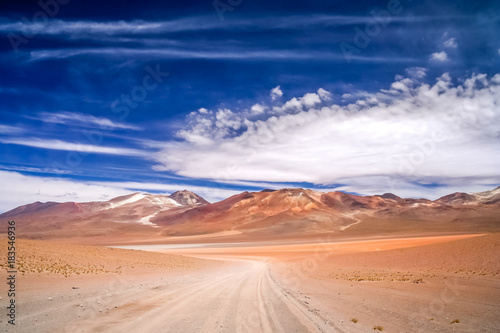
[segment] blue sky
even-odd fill
[[[102,200],[135,190],[166,193],[187,188],[215,202],[240,191],[297,186],[323,190],[341,190],[365,195],[392,192],[402,196],[434,198],[455,191],[482,191],[499,185],[500,79],[500,5],[497,1],[310,1],[192,1],[106,2],[70,0],[1,3],[0,29],[0,177],[5,189],[0,193],[2,211],[34,201],[69,201]]]

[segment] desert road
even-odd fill
[[[300,300],[291,292],[281,287],[271,276],[269,266],[264,259],[228,259],[222,269],[204,274],[192,274],[162,283],[156,283],[132,292],[126,288],[116,291],[108,298],[102,298],[100,306],[109,310],[96,313],[93,318],[84,318],[65,328],[67,332],[227,332],[339,332],[329,320]],[[122,305],[113,308],[118,299]],[[129,298],[128,304],[122,297]],[[122,292],[127,294],[122,296]]]

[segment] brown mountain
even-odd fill
[[[192,192],[185,190],[181,191],[177,191],[168,197],[174,200],[178,203],[184,206],[190,205],[201,204],[206,204],[210,203],[200,196]]]
[[[196,194],[186,191],[180,191],[168,196],[143,193],[135,193],[115,198],[105,202],[89,202],[81,203],[69,202],[63,203],[49,202],[45,203],[37,202],[19,207],[0,215],[0,223],[5,224],[9,220],[16,220],[19,233],[39,237],[48,237],[60,234],[65,235],[77,231],[86,235],[99,235],[111,233],[117,231],[126,231],[130,230],[137,231],[158,227],[149,221],[160,212],[171,209],[194,206],[207,203],[208,202]]]
[[[500,187],[497,187],[496,189],[489,191],[482,192],[470,194],[458,192],[441,197],[436,202],[452,205],[459,205],[470,204],[474,205],[481,204],[496,204],[500,203]]]
[[[65,237],[75,235],[93,236],[97,235],[138,234],[156,236],[181,236],[220,233],[238,234],[241,239],[293,238],[323,234],[344,233],[350,235],[372,233],[385,234],[405,232],[448,231],[472,231],[476,232],[496,230],[500,231],[500,187],[490,191],[470,194],[454,193],[433,201],[425,199],[404,199],[390,193],[372,196],[361,196],[339,192],[326,193],[299,188],[245,192],[212,204],[196,194],[188,191],[179,191],[169,196],[135,193],[103,202],[73,203],[38,202],[19,207],[1,215],[0,223],[4,224],[9,220],[16,219],[20,234],[30,237]]]
[[[462,204],[456,201],[449,202],[442,198],[435,201],[424,199],[404,199],[392,194],[386,194],[379,196],[361,196],[338,192],[325,193],[304,189],[283,189],[275,191],[266,190],[253,193],[245,192],[214,204],[204,205],[185,211],[170,210],[159,213],[151,222],[163,227],[163,235],[187,235],[226,231],[240,232],[250,237],[300,237],[306,235],[343,232],[351,234],[368,232],[389,233],[435,230],[460,231],[479,231],[494,228],[500,228],[500,206],[493,204],[499,189],[471,195],[475,200]]]

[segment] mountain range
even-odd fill
[[[178,191],[168,196],[143,193],[134,193],[105,201],[79,203],[73,202],[58,203],[54,202],[38,202],[18,207],[0,215],[0,225],[6,225],[9,220],[15,220],[19,234],[31,238],[122,235],[167,236],[183,236],[222,233],[238,235],[240,239],[253,239],[292,238],[342,233],[348,235],[372,233],[391,234],[402,232],[449,231],[463,232],[500,231],[500,186],[493,190],[477,193],[454,193],[435,200],[402,198],[390,193],[371,196],[362,196],[339,192],[326,193],[307,189],[293,188],[255,192],[244,192],[215,203],[210,203],[198,195],[188,191]]]

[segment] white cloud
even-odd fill
[[[155,21],[133,20],[126,21],[122,20],[116,21],[65,20],[53,19],[42,22],[32,22],[4,19],[0,23],[0,32],[17,33],[28,35],[37,34],[62,36],[73,39],[78,38],[93,38],[103,39],[109,36],[124,35],[157,35],[171,32],[219,30],[223,29],[235,31],[240,29],[260,31],[298,29],[303,28],[350,25],[358,24],[363,25],[373,22],[373,17],[365,15],[358,16],[348,15],[327,15],[322,14],[288,15],[280,15],[261,17],[250,17],[228,22],[213,19],[212,15],[194,15],[171,20]],[[395,16],[391,18],[391,22],[413,23],[418,22],[433,22],[437,19],[445,19],[445,16],[436,17],[428,15],[429,16]]]
[[[258,103],[252,106],[251,109],[253,115],[258,115],[264,113],[264,112],[266,109],[267,108]]]
[[[302,98],[302,103],[305,107],[310,108],[316,105],[317,104],[321,103],[321,100],[318,94],[314,93],[306,93]]]
[[[444,46],[447,48],[457,48],[457,46],[458,46],[455,38],[451,38],[449,39],[444,42]]]
[[[317,93],[321,99],[321,100],[326,101],[330,101],[332,98],[332,93],[322,88],[319,88],[317,92]]]
[[[288,114],[292,114],[300,112],[311,108],[320,105],[321,103],[331,101],[331,93],[321,88],[320,88],[317,93],[305,93],[302,97],[298,98],[294,97],[281,106],[274,106],[273,109],[274,113],[278,115]]]
[[[60,124],[71,125],[82,125],[86,126],[90,125],[93,127],[97,126],[101,128],[108,129],[123,129],[140,130],[140,128],[136,126],[128,124],[116,122],[106,118],[101,117],[97,117],[90,115],[79,113],[65,112],[55,113],[41,112],[39,117],[35,118],[44,122]]]
[[[220,139],[231,135],[237,132],[243,125],[243,120],[240,115],[234,113],[228,109],[220,109],[215,112],[210,111],[206,109],[202,109],[202,111],[192,112],[188,115],[188,121],[190,125],[190,129],[188,130],[184,129],[177,132],[177,136],[191,142],[201,144],[206,144],[210,143],[212,139]]]
[[[49,174],[71,174],[71,172],[66,170],[62,170],[53,168],[49,168],[29,167],[16,165],[10,166],[4,165],[0,165],[0,169],[3,170],[13,171],[28,172],[40,173]]]
[[[200,131],[188,126],[184,132],[198,135],[205,140],[202,144],[197,141],[166,142],[163,152],[156,155],[159,170],[168,170],[187,177],[233,180],[275,182],[309,182],[315,184],[352,184],[354,179],[383,179],[384,185],[375,182],[376,192],[397,191],[398,187],[427,182],[443,184],[443,194],[453,186],[472,184],[483,185],[500,183],[498,168],[500,164],[500,74],[489,79],[483,74],[471,76],[458,86],[453,86],[449,74],[443,74],[433,86],[408,78],[402,78],[391,85],[390,89],[374,93],[365,93],[363,97],[348,105],[326,105],[315,92],[291,99],[278,108],[282,114],[267,114],[265,119],[251,120],[240,115],[242,126],[238,132],[232,132],[229,125],[226,136],[214,136],[210,130]],[[431,191],[421,186],[423,193]],[[212,129],[223,130],[212,125]]]
[[[0,192],[0,212],[4,212],[22,205],[32,203],[38,201],[45,202],[49,201],[60,202],[64,202],[73,201],[77,202],[98,201],[105,201],[118,196],[128,194],[135,191],[161,191],[162,193],[169,194],[179,190],[187,189],[200,195],[209,201],[213,202],[221,200],[240,192],[237,191],[199,186],[193,186],[181,184],[141,183],[135,182],[87,182],[63,179],[32,176],[27,176],[17,172],[5,171],[0,171],[0,182],[5,190]]]
[[[155,47],[143,48],[119,46],[101,47],[82,47],[62,49],[44,49],[29,51],[29,57],[30,61],[41,61],[49,59],[64,59],[82,55],[101,56],[113,58],[120,57],[142,57],[168,59],[220,59],[233,60],[237,59],[268,60],[285,59],[302,60],[315,60],[320,59],[324,61],[340,62],[344,62],[345,58],[341,53],[326,51],[298,52],[292,49],[285,50],[268,48],[269,49],[251,51],[244,48],[227,48],[208,50],[200,50],[191,46],[193,45],[187,45],[184,47],[175,47],[161,48]],[[354,55],[350,58],[360,62],[375,63],[399,62],[397,63],[413,63],[419,60],[413,57],[379,56],[381,57]]]
[[[215,118],[216,116],[216,119],[215,126],[220,129],[222,129],[227,132],[223,134],[228,134],[232,130],[238,130],[241,126],[241,122],[238,118],[231,110],[227,109],[219,109],[216,113]]]
[[[433,186],[427,187],[422,184],[418,184],[404,179],[375,176],[373,177],[363,177],[341,180],[350,185],[341,186],[334,189],[334,191],[341,191],[359,193],[366,195],[373,195],[382,194],[388,192],[392,192],[397,195],[404,198],[424,198],[434,200],[446,195],[456,192],[475,193],[490,190],[494,188],[491,184],[497,184],[494,179],[478,179],[477,182],[471,181],[470,183],[458,182],[451,182],[443,186]]]
[[[431,60],[435,61],[444,62],[448,60],[448,57],[446,52],[444,51],[440,51],[442,52],[437,52],[432,54],[430,57]]]
[[[272,100],[275,100],[283,96],[283,93],[280,87],[280,85],[278,85],[278,86],[272,89],[270,95]]]
[[[79,182],[62,179],[30,176],[26,176],[16,172],[0,171],[0,180],[6,190],[0,192],[0,211],[4,212],[22,205],[38,201],[55,201],[59,202],[76,201],[88,201],[107,200],[130,192],[123,189],[113,188],[102,186],[90,185]]]
[[[272,106],[259,103],[252,105],[249,109],[245,109],[239,112],[234,112],[228,109],[220,109],[215,112],[203,108],[193,112],[188,115],[187,120],[189,125],[185,128],[177,132],[178,137],[190,142],[198,144],[208,145],[217,140],[229,137],[246,130],[248,126],[252,126],[256,119],[260,119],[263,117],[269,117],[286,114],[292,114],[300,112],[332,100],[332,94],[324,89],[319,88],[317,93],[307,93],[299,98],[293,98],[280,106]],[[281,92],[278,85],[274,90]],[[156,149],[159,146],[155,145]]]
[[[149,155],[149,153],[140,150],[125,148],[94,145],[78,143],[72,143],[59,140],[49,140],[33,138],[9,138],[7,139],[0,139],[0,142],[6,144],[13,144],[26,146],[53,150],[74,151],[84,153],[109,154],[113,155],[132,156],[145,157]]]
[[[412,68],[407,68],[405,71],[409,77],[416,79],[421,79],[427,76],[427,69],[422,67],[410,67]]]
[[[123,188],[129,191],[152,191],[156,192],[160,191],[164,193],[172,193],[176,191],[183,190],[191,191],[201,196],[210,202],[215,202],[223,200],[231,196],[241,193],[241,191],[225,189],[215,186],[201,186],[181,184],[144,183],[140,182],[95,182],[91,185],[102,186],[106,186],[112,188]]]
[[[0,124],[0,134],[18,134],[24,132],[24,129],[15,126],[5,125]]]
[[[108,35],[141,33],[154,32],[161,28],[168,29],[168,22],[123,21],[110,21],[106,22],[86,21],[74,21],[53,20],[43,23],[31,23],[18,21],[5,23],[0,24],[0,31],[5,31],[16,32],[26,34],[33,34],[56,35],[62,34],[75,35],[86,35],[102,33]]]

